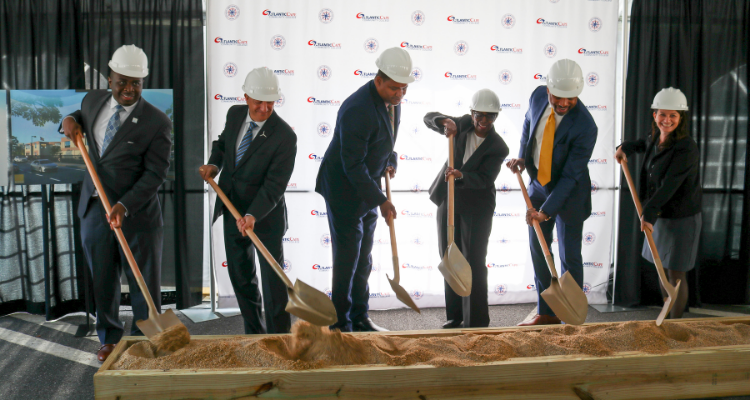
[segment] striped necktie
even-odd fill
[[[101,148],[100,157],[104,153],[109,144],[110,144],[121,125],[119,113],[124,110],[123,106],[118,103],[115,107],[115,111],[109,120],[106,128],[105,135]]]
[[[551,178],[551,165],[556,124],[554,113],[552,109],[550,115],[547,120],[544,128],[539,163],[539,167],[537,179],[542,186],[543,186],[550,182]]]
[[[395,135],[395,109],[393,105],[392,104],[388,104],[387,109],[392,130],[392,135]]]
[[[243,137],[237,152],[235,163],[235,166],[237,166],[244,155],[246,151],[249,147],[253,139],[253,131],[257,126],[256,122],[251,121],[249,127],[247,131]]]

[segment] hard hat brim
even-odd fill
[[[404,77],[398,76],[393,76],[389,75],[385,72],[384,72],[390,79],[396,82],[403,84],[409,84],[414,82],[415,78],[411,76]]]
[[[583,89],[582,87],[579,89],[571,90],[567,91],[558,89],[557,88],[548,86],[548,89],[550,93],[557,97],[564,98],[573,98],[577,97],[582,93]]]
[[[117,67],[119,66],[114,66],[112,61],[110,59],[108,66],[115,72],[121,75],[134,78],[144,78],[148,76],[148,69],[146,72],[128,69]]]
[[[681,107],[663,107],[656,104],[652,104],[651,107],[651,109],[655,110],[662,109],[666,110],[685,111],[689,111],[689,109],[687,106]]]
[[[496,112],[498,113],[502,111],[502,108],[492,109],[491,109],[487,107],[478,107],[476,108],[469,108],[473,111],[484,112],[490,112],[494,113]]]

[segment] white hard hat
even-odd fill
[[[254,69],[247,74],[242,89],[251,98],[260,101],[278,101],[281,97],[278,79],[274,73],[266,67],[260,67]]]
[[[376,66],[391,79],[399,83],[407,84],[415,81],[415,77],[411,76],[412,68],[412,62],[410,56],[407,51],[398,47],[394,47],[385,50],[380,54],[376,61]]]
[[[670,87],[658,92],[654,98],[651,108],[656,109],[670,110],[687,111],[688,109],[688,104],[686,96],[678,89]]]
[[[478,91],[473,95],[470,109],[474,111],[485,112],[489,112],[496,113],[501,111],[499,98],[492,90],[484,88]]]
[[[148,60],[146,54],[138,47],[134,45],[123,45],[115,51],[111,59],[108,64],[111,69],[115,72],[122,75],[135,78],[145,78],[148,74]]]
[[[575,61],[568,59],[561,59],[553,64],[548,72],[547,81],[547,86],[550,93],[557,97],[566,98],[574,98],[579,96],[583,89],[584,82],[581,68]]]

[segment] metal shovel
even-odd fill
[[[257,249],[287,286],[288,300],[285,311],[318,326],[327,326],[335,324],[337,320],[336,310],[330,298],[324,293],[298,279],[293,285],[278,263],[251,229],[245,230]],[[207,182],[211,185],[226,207],[237,220],[243,218],[213,179],[209,178]]]
[[[559,318],[567,324],[580,325],[584,323],[587,315],[588,307],[588,302],[586,297],[581,288],[567,270],[559,279],[554,263],[554,258],[550,252],[538,221],[534,220],[533,225],[545,257],[546,262],[551,274],[551,282],[547,289],[542,292],[541,296]],[[533,208],[531,201],[522,178],[520,172],[516,171],[517,178],[521,187],[526,204],[529,209]]]
[[[394,272],[394,279],[392,279],[386,274],[391,287],[399,300],[417,312],[421,314],[420,310],[406,290],[399,285],[400,276],[399,269],[399,263],[395,230],[394,220],[391,216],[388,221],[392,251],[392,257]],[[388,172],[386,172],[385,177],[387,197],[390,202],[391,200],[390,177]]]
[[[147,303],[149,312],[149,316],[147,320],[140,320],[135,323],[143,334],[150,338],[172,326],[184,325],[174,313],[171,309],[167,309],[162,315],[158,312],[129,246],[121,228],[116,228],[115,233],[121,247],[139,287]],[[109,215],[111,211],[111,206],[98,176],[89,156],[88,152],[82,141],[82,135],[77,135],[74,142],[81,154],[106,212]]]
[[[471,295],[472,283],[472,276],[471,267],[454,242],[454,191],[455,179],[452,175],[449,177],[448,194],[448,224],[447,229],[448,245],[438,269],[442,274],[449,285],[459,296],[465,297]],[[452,168],[454,164],[454,136],[449,141],[449,166]]]
[[[674,305],[681,282],[679,279],[674,287],[669,282],[664,271],[651,231],[647,229],[645,233],[654,261],[661,285],[664,288],[668,295],[664,302],[664,305],[656,320],[656,325],[660,326],[668,313]],[[629,170],[628,164],[626,160],[622,160],[621,165],[640,219],[643,212],[641,203],[638,196],[631,176]]]

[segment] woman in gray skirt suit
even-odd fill
[[[681,318],[688,300],[688,284],[685,273],[694,268],[697,255],[701,226],[701,189],[699,173],[699,152],[696,142],[690,137],[688,129],[687,100],[682,91],[670,87],[662,90],[655,96],[652,106],[653,111],[652,134],[648,138],[624,142],[618,147],[615,157],[619,163],[633,153],[645,153],[639,181],[639,195],[643,204],[643,214],[641,218],[641,230],[652,229],[655,243],[671,284],[675,285],[678,280],[682,281],[675,304],[670,313],[670,318]],[[654,263],[648,243],[644,242],[641,256]],[[663,296],[667,296],[662,287]]]

